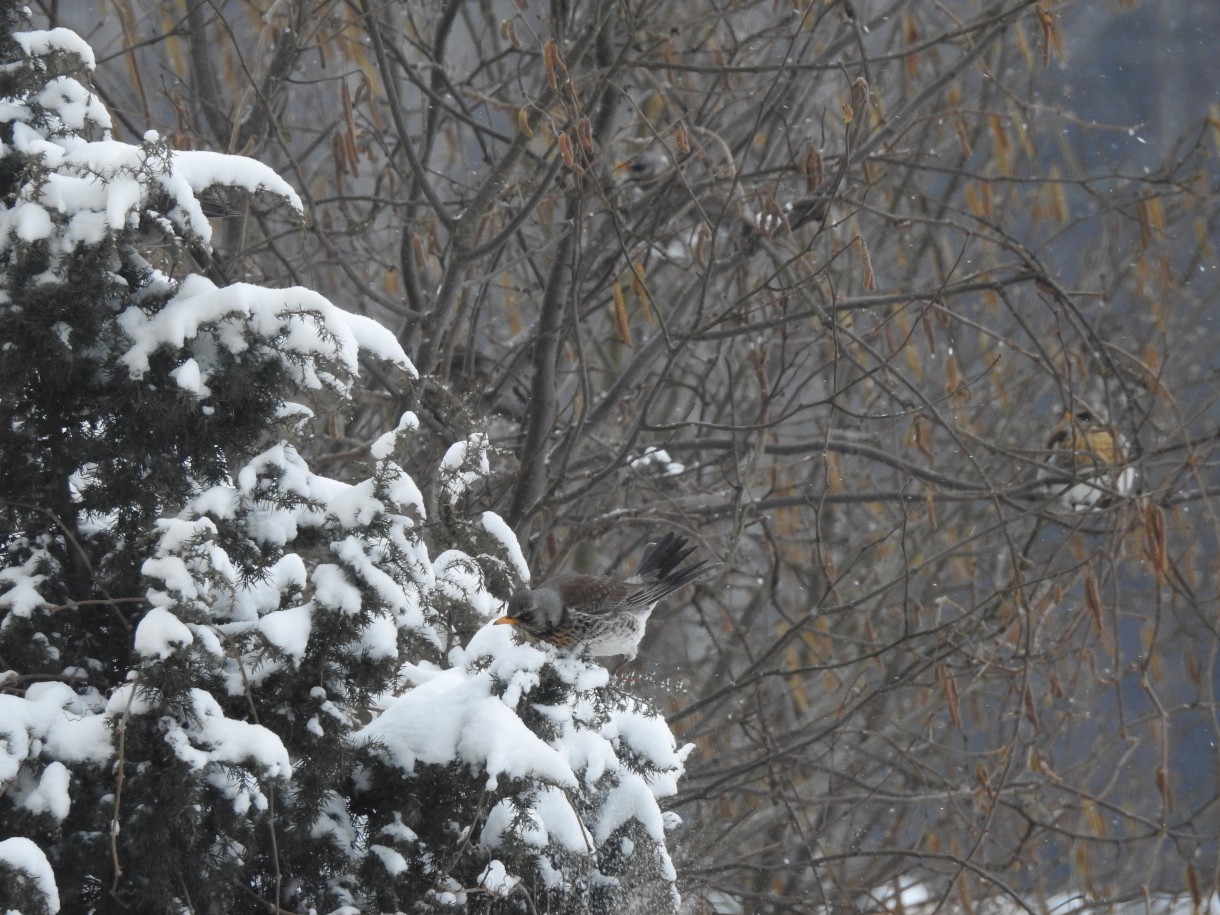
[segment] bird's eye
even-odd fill
[[[522,622],[529,622],[531,618],[531,610],[526,600],[517,598],[509,601],[505,615]]]

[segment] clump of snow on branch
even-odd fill
[[[20,805],[36,813],[46,813],[61,821],[66,818],[71,806],[68,780],[53,773],[49,780],[46,773],[56,766],[80,764],[102,765],[113,756],[112,735],[103,716],[106,700],[93,691],[78,692],[66,683],[46,682],[30,685],[23,697],[0,694],[0,789],[6,793],[16,790]],[[33,773],[42,766],[42,773],[35,783]]]
[[[476,432],[466,440],[452,445],[441,460],[440,475],[448,501],[455,501],[463,495],[472,484],[486,476],[489,471],[488,451],[489,445],[486,435]]]
[[[136,305],[126,309],[117,320],[132,342],[122,359],[134,379],[148,371],[150,356],[164,346],[179,350],[205,332],[220,349],[237,354],[250,348],[252,339],[275,340],[275,351],[289,368],[298,370],[297,382],[306,389],[339,386],[330,374],[321,375],[318,365],[334,360],[349,378],[358,374],[358,351],[362,349],[415,375],[415,371],[392,333],[372,319],[342,311],[316,292],[304,288],[270,289],[239,283],[219,288],[204,276],[192,275],[182,283],[176,296],[162,308],[151,315]],[[191,357],[187,376],[177,375],[179,385],[206,398],[207,370]]]
[[[14,33],[13,37],[28,58],[44,58],[58,52],[72,54],[79,58],[87,69],[92,70],[96,67],[95,54],[87,41],[70,29],[59,27],[48,30],[33,30]]]
[[[685,465],[672,460],[668,452],[663,449],[649,446],[641,456],[631,460],[630,465],[633,469],[643,472],[644,471],[654,470],[664,475],[681,475],[685,470]]]
[[[27,881],[45,909],[52,913],[58,912],[60,907],[60,897],[51,865],[43,851],[32,841],[23,837],[11,837],[0,841],[0,877],[5,877],[9,882]]]
[[[635,823],[657,860],[660,879],[673,882],[676,875],[666,847],[666,833],[678,820],[662,813],[659,801],[674,794],[692,744],[679,748],[663,719],[628,698],[616,704],[606,702],[607,670],[583,658],[558,655],[547,646],[516,643],[506,626],[485,625],[464,648],[451,651],[449,670],[414,669],[410,675],[416,685],[389,704],[381,715],[358,734],[388,764],[412,776],[424,765],[458,763],[484,780],[484,791],[501,797],[489,809],[477,837],[493,856],[501,849],[528,847],[537,855],[529,872],[513,873],[503,858],[491,861],[478,879],[484,888],[499,893],[523,881],[556,889],[573,879],[570,858],[583,859],[590,881],[613,878],[596,876],[605,850],[631,846],[631,840],[619,837],[622,828]],[[545,738],[523,722],[529,712],[545,716]],[[409,841],[419,855],[429,855],[414,834]],[[453,901],[462,905],[465,890],[456,890]],[[528,790],[503,788],[528,783]],[[669,903],[677,905],[676,891],[670,893]]]
[[[162,520],[159,551],[145,562],[144,573],[153,584],[146,596],[155,607],[220,626],[224,638],[250,643],[255,656],[229,666],[230,688],[237,692],[301,661],[315,616],[320,612],[359,617],[347,649],[357,655],[396,658],[400,630],[437,647],[447,641],[440,621],[429,609],[428,596],[437,584],[433,564],[415,529],[425,517],[419,486],[388,455],[375,463],[373,476],[352,485],[313,473],[295,449],[281,442],[251,459],[232,482],[215,485],[199,493],[178,518]],[[263,576],[250,580],[220,541],[220,525],[240,527],[244,534],[238,543],[252,542],[279,556]],[[149,651],[158,655],[184,643],[196,626],[176,630],[155,617],[156,636],[145,639]],[[328,542],[327,551],[310,562],[290,549],[301,538]],[[418,425],[409,413],[394,434],[401,437]],[[267,647],[274,649],[275,658],[263,657]]]
[[[523,583],[527,583],[531,577],[528,565],[516,536],[501,516],[491,511],[483,511],[481,518],[481,523],[484,529],[503,550],[506,555],[517,578]]]

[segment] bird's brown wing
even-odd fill
[[[604,613],[627,609],[624,605],[638,586],[631,586],[612,578],[568,573],[564,573],[551,578],[540,584],[539,589],[547,588],[559,591],[565,606],[587,613]]]
[[[1048,440],[1047,447],[1054,452],[1050,462],[1063,467],[1071,474],[1093,475],[1113,467],[1124,461],[1117,434],[1114,429],[1106,424],[1092,420],[1082,421],[1067,413]]]

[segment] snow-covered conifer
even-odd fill
[[[88,87],[93,52],[74,32],[24,27],[17,3],[0,2],[0,639],[0,908],[26,912],[505,911],[623,911],[628,897],[659,913],[678,904],[659,799],[672,792],[684,758],[662,720],[608,683],[603,668],[512,641],[504,627],[485,627],[507,591],[529,575],[515,538],[495,513],[470,511],[472,487],[489,472],[489,445],[480,433],[454,445],[421,488],[399,464],[419,424],[411,413],[369,446],[364,478],[337,480],[314,473],[292,442],[307,426],[313,399],[348,397],[364,354],[411,376],[415,371],[391,332],[309,290],[227,283],[209,262],[210,228],[198,196],[217,186],[299,208],[294,190],[269,168],[239,157],[176,149],[151,131],[137,144],[115,139],[106,109]]]

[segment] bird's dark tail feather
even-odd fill
[[[664,585],[664,593],[679,588],[712,570],[717,563],[706,561],[680,568],[681,563],[695,551],[695,547],[687,545],[687,539],[671,532],[646,548],[635,576],[643,583]]]

